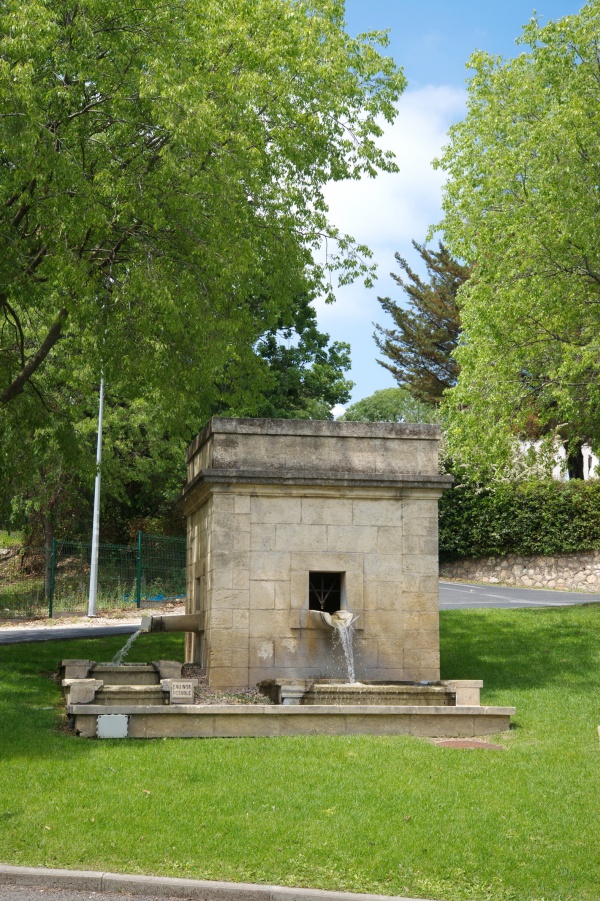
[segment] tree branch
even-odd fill
[[[68,316],[67,310],[63,309],[59,313],[55,321],[50,328],[47,335],[39,349],[30,359],[18,375],[0,396],[0,404],[5,405],[11,400],[22,392],[27,381],[42,364],[52,348],[57,342],[61,336],[63,326]]]

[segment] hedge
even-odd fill
[[[524,555],[548,555],[596,549],[600,548],[600,481],[586,481],[574,480],[565,483],[556,481],[506,484],[483,488],[470,485],[461,485],[446,492],[440,502],[440,559],[445,560],[491,556],[502,556],[510,553]]]

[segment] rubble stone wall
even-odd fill
[[[579,590],[593,592],[600,589],[600,551],[590,551],[570,554],[547,556],[531,556],[509,555],[502,557],[489,557],[477,559],[466,559],[450,562],[440,563],[440,578],[548,589]]]

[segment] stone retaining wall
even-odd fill
[[[600,550],[588,552],[549,556],[530,556],[508,555],[504,557],[491,557],[476,559],[466,559],[440,564],[440,578],[538,588],[592,591],[600,590]]]

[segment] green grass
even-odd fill
[[[0,860],[9,863],[270,883],[467,901],[597,901],[599,894],[600,755],[597,727],[600,722],[599,662],[600,606],[510,611],[455,611],[442,614],[443,676],[485,679],[484,702],[517,706],[516,728],[500,739],[507,751],[443,749],[412,737],[307,737],[274,739],[115,741],[84,741],[62,731],[59,691],[47,674],[63,656],[109,660],[123,641],[119,638],[0,647]],[[181,656],[181,637],[147,635],[134,644],[131,661]]]
[[[19,531],[10,532],[0,528],[0,548],[9,548],[22,546],[22,533]]]

